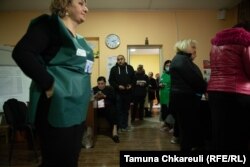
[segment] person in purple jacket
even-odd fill
[[[208,85],[208,96],[212,117],[212,142],[211,149],[222,151],[228,150],[233,151],[238,151],[247,150],[250,133],[250,119],[249,115],[250,109],[250,22],[244,22],[236,25],[232,28],[225,29],[217,33],[213,39],[211,40],[212,46],[210,53],[211,76]]]

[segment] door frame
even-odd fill
[[[159,72],[161,75],[162,71],[163,61],[162,49],[163,45],[127,45],[127,61],[130,65],[131,48],[132,49],[159,49]]]

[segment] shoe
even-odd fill
[[[123,128],[122,127],[121,132],[127,132],[128,131],[127,128]]]
[[[84,132],[82,140],[82,147],[86,148],[87,149],[92,148],[94,145],[93,131],[91,127],[87,127],[87,128]]]
[[[169,130],[169,133],[174,133],[174,129],[173,128]]]
[[[163,123],[160,128],[160,131],[165,132],[165,131],[169,131],[169,126],[165,123]]]
[[[173,136],[170,141],[170,143],[174,144],[178,144],[179,142],[179,138],[178,138],[174,136]]]
[[[121,128],[121,132],[126,132],[131,131],[131,128],[127,127],[128,128]]]
[[[127,131],[131,131],[133,128],[133,126],[129,126],[125,129],[127,129]]]
[[[160,130],[161,132],[165,132],[169,130],[169,128],[167,127],[161,127]]]
[[[116,143],[120,143],[119,137],[116,135],[115,134],[112,138],[112,140]]]

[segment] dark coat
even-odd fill
[[[155,93],[156,93],[157,85],[156,80],[153,78],[149,78],[148,93],[148,100],[150,101],[155,99],[156,98]]]
[[[43,90],[47,90],[53,85],[54,79],[50,73],[46,69],[44,64],[48,64],[50,60],[52,60],[62,45],[62,41],[60,35],[59,26],[54,18],[47,15],[43,15],[36,19],[40,21],[33,21],[25,35],[22,38],[16,45],[12,53],[13,58],[17,64],[28,77],[35,81],[38,86]]]
[[[136,72],[135,75],[135,85],[133,90],[135,98],[136,97],[140,96],[141,97],[145,97],[147,93],[147,88],[149,83],[148,76],[144,73],[146,72],[140,72],[142,73]],[[140,86],[140,83],[144,83],[142,84]]]
[[[104,98],[105,106],[114,105],[115,103],[115,96],[114,89],[110,86],[104,86],[106,87],[102,90],[99,89],[98,86],[94,86],[96,87],[93,87],[93,91],[94,95],[100,91],[105,95],[106,95],[106,96],[105,100]]]
[[[191,58],[191,54],[189,54],[182,52],[178,52],[173,59],[171,64],[170,66],[171,86],[171,92],[178,93],[197,94],[201,94],[205,93],[206,89],[206,83],[198,66],[192,62]]]
[[[109,84],[115,89],[116,93],[124,93],[131,92],[131,90],[119,90],[119,85],[122,85],[126,87],[129,85],[133,86],[134,84],[134,78],[135,72],[132,66],[125,63],[125,65],[121,66],[116,63],[116,65],[111,68],[109,79]]]

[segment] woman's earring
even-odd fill
[[[67,16],[69,16],[69,13],[67,12],[64,14]]]

